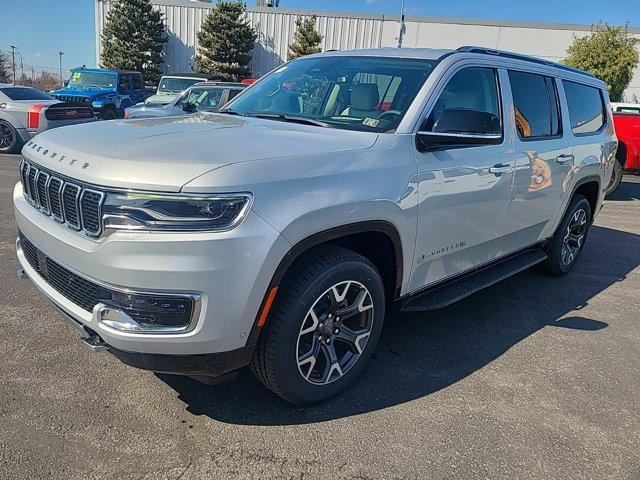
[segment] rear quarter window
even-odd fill
[[[601,92],[598,88],[593,87],[569,81],[563,80],[563,85],[568,105],[571,127],[574,134],[579,135],[592,134],[597,132],[604,126],[605,118],[605,108]]]

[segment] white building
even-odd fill
[[[258,31],[258,41],[254,49],[252,64],[253,76],[263,75],[286,60],[288,45],[292,42],[296,19],[301,16],[317,15],[317,29],[324,37],[322,45],[323,50],[334,49],[338,50],[397,46],[400,23],[399,16],[375,14],[358,14],[278,8],[248,7],[247,17],[250,23]],[[406,30],[403,42],[403,47],[454,48],[464,45],[473,45],[505,50],[531,55],[554,61],[561,61],[566,55],[566,49],[572,43],[574,36],[585,36],[591,32],[591,25],[476,20],[429,17],[410,17],[405,18]],[[204,1],[184,0],[151,0],[155,7],[163,12],[169,35],[169,41],[166,47],[166,72],[190,71],[198,45],[196,33],[213,4]],[[95,0],[96,38],[97,65],[100,65],[101,37],[106,15],[110,7],[110,0]],[[640,67],[625,94],[628,101],[640,100]],[[630,28],[631,32],[640,39],[640,28]]]

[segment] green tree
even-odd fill
[[[0,50],[0,83],[10,83],[10,77],[8,61],[7,56]]]
[[[292,60],[303,56],[322,52],[320,45],[323,38],[316,30],[316,22],[317,18],[315,15],[305,19],[301,17],[296,20],[296,31],[294,35],[294,43],[289,45],[288,60]]]
[[[592,31],[591,35],[582,38],[574,37],[574,42],[567,50],[568,57],[563,62],[570,66],[587,70],[606,83],[609,89],[611,101],[621,101],[624,91],[631,81],[634,69],[637,65],[639,60],[638,52],[635,47],[639,40],[631,36],[627,27],[616,27],[605,25],[598,25]]]
[[[115,69],[135,70],[143,73],[145,80],[157,81],[161,78],[164,59],[163,48],[168,39],[165,33],[165,27],[162,15],[159,11],[153,9],[150,0],[115,0],[107,16],[102,38],[103,49],[101,59],[101,67]]]
[[[257,37],[255,30],[247,22],[244,17],[246,6],[240,2],[223,0],[216,4],[204,21],[200,30],[197,34],[199,44],[196,59],[196,70],[200,73],[208,73],[216,76],[222,80],[238,81],[251,75],[250,63],[252,50]]]

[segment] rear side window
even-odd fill
[[[561,124],[558,104],[558,97],[554,80],[550,77],[536,74],[514,71],[508,71],[514,103],[517,130],[520,138],[524,140],[533,139],[543,139],[547,137],[554,137],[561,134]]]
[[[6,87],[0,89],[0,92],[4,93],[9,99],[14,100],[52,100],[53,98],[41,91],[33,88],[17,87]]]
[[[144,88],[143,79],[142,81],[142,76],[138,74],[139,75],[133,75],[134,89],[139,90]]]
[[[572,131],[577,135],[594,133],[600,130],[604,124],[605,115],[604,104],[600,90],[596,88],[568,81],[563,81],[563,85],[568,105],[570,119]]]

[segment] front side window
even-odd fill
[[[599,89],[578,83],[563,80],[563,85],[568,105],[570,119],[572,131],[577,135],[594,133],[601,129],[605,122],[604,103]]]
[[[224,108],[243,115],[253,115],[302,117],[336,128],[376,132],[394,132],[420,89],[436,64],[436,60],[343,56],[329,56],[325,57],[304,58],[285,64]]]
[[[508,71],[511,87],[515,112],[517,130],[520,138],[524,140],[540,139],[557,136],[561,133],[561,126],[558,104],[558,99],[555,82],[551,77],[517,71]]]
[[[447,84],[423,125],[422,130],[431,132],[444,133],[452,133],[498,135],[502,134],[502,128],[498,86],[495,70],[490,68],[470,67],[461,70],[454,74]]]
[[[73,86],[92,87],[111,88],[115,87],[117,78],[115,73],[86,72],[82,71],[73,71],[68,84]]]
[[[128,75],[121,75],[119,79],[119,90],[125,92],[130,91],[131,89],[130,83]]]

